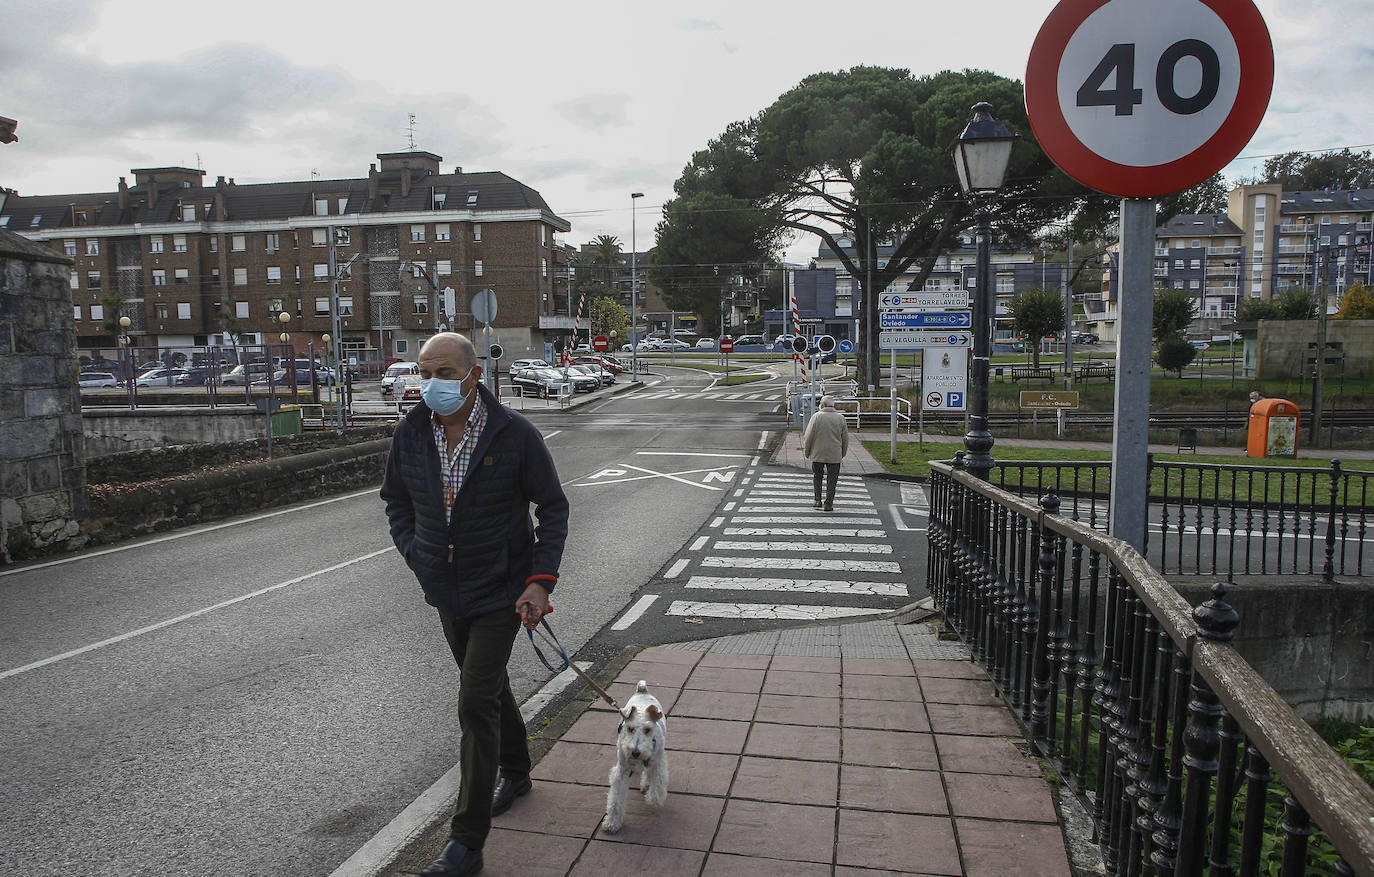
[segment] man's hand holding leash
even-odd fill
[[[523,626],[529,630],[534,630],[539,624],[542,617],[553,612],[553,608],[549,601],[549,591],[536,581],[530,581],[516,603],[516,608],[521,617]]]

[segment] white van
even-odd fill
[[[397,376],[402,375],[418,375],[418,363],[409,361],[392,363],[386,370],[381,380],[381,391],[383,395],[391,395]]]

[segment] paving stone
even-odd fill
[[[607,693],[618,703],[624,705],[636,692],[636,684],[638,680],[615,682],[606,688]],[[666,712],[672,712],[681,694],[680,689],[669,687],[654,687],[649,690],[660,702]],[[617,712],[613,707],[597,694],[589,705],[589,709],[605,712]]]
[[[635,655],[635,660],[659,663],[683,664],[694,666],[700,659],[700,653],[688,652],[678,649],[661,647],[649,647]]]
[[[840,754],[840,732],[839,728],[756,723],[752,728],[744,750],[746,755],[818,761],[838,762]]]
[[[672,751],[695,751],[737,754],[743,752],[750,727],[749,722],[706,719],[698,719],[687,717],[670,717],[668,728],[668,748]]]
[[[716,852],[829,864],[832,860],[835,841],[835,808],[739,800],[733,798],[728,801],[712,850]]]
[[[839,816],[836,858],[837,864],[887,870],[898,870],[943,875],[963,875],[951,820],[944,817],[841,809]]]
[[[685,685],[686,690],[703,690],[713,692],[728,692],[756,694],[763,688],[765,673],[764,669],[753,669],[706,667],[698,665],[692,672]]]
[[[825,726],[836,727],[840,725],[840,699],[833,697],[813,697],[790,695],[762,694],[756,714],[757,721],[779,724]]]
[[[968,877],[1055,877],[1071,873],[1060,827],[1055,825],[967,819],[957,819],[960,844]]]
[[[610,874],[656,874],[668,877],[698,873],[706,853],[700,851],[680,849],[667,849],[650,845],[610,842],[595,840],[589,844],[568,877],[603,877]],[[482,871],[485,876],[490,865]]]
[[[939,767],[932,734],[845,728],[842,732],[843,746],[843,763],[896,768],[934,770]]]
[[[769,667],[773,670],[779,670],[826,673],[839,673],[841,669],[841,659],[837,657],[808,657],[781,655],[773,659]]]
[[[960,661],[919,659],[912,662],[918,676],[925,677],[961,678],[966,679],[987,679],[988,675],[984,669],[979,665],[966,660]]]
[[[637,790],[631,790],[626,800],[624,824],[616,834],[607,834],[603,828],[597,831],[596,838],[613,842],[705,851],[710,848],[726,798],[670,793],[661,811],[651,808]],[[601,797],[604,814],[605,792],[603,788]]]
[[[1024,821],[1057,822],[1057,813],[1054,806],[1049,785],[1040,777],[1011,776],[991,774],[948,773],[945,778],[952,812],[955,816]]]
[[[927,703],[927,713],[934,733],[1011,737],[1020,736],[1020,730],[1005,706],[989,706]]]
[[[944,785],[938,772],[871,767],[856,765],[843,765],[841,771],[839,803],[842,808],[875,810],[948,816],[949,812]]]
[[[676,793],[706,795],[723,797],[728,794],[740,760],[736,754],[695,752],[675,750],[669,753],[669,792]]]
[[[864,675],[845,675],[843,682],[843,691],[845,696],[859,699],[917,702],[924,700],[921,684],[915,677]]]
[[[552,836],[547,834],[518,831],[494,827],[487,838],[483,851],[484,867],[482,873],[488,877],[507,875],[522,877],[564,877],[582,853],[587,841],[581,838]],[[538,855],[531,855],[531,850],[538,850]]]
[[[848,728],[864,728],[916,732],[928,732],[930,728],[924,703],[882,700],[868,700],[846,697],[842,700],[842,726]]]
[[[822,697],[839,697],[841,674],[832,673],[770,669],[764,682],[762,692],[772,694],[804,695]]]
[[[646,681],[652,691],[662,688],[680,689],[693,669],[689,665],[635,660],[628,664],[614,680],[615,684],[627,684],[633,686],[640,680]]]
[[[549,750],[531,772],[531,777],[538,781],[543,780],[605,786],[608,780],[609,771],[616,758],[615,746],[612,737],[607,742],[599,744],[571,742],[566,740],[561,741]]]
[[[613,742],[617,733],[618,719],[615,713],[609,711],[587,710],[561,736],[561,741],[588,743]]]
[[[1041,772],[1038,762],[1018,749],[1011,738],[936,734],[935,739],[941,769],[947,772],[981,773],[1026,776],[1039,776]]]
[[[766,869],[761,869],[759,860],[751,856],[737,856],[713,852],[708,854],[701,877],[760,877],[761,872],[770,873],[783,873],[790,877],[830,877],[831,870],[828,864],[787,861],[770,862]],[[661,873],[655,877],[665,877]]]
[[[516,800],[511,809],[493,820],[494,827],[570,837],[590,838],[604,815],[606,791],[604,785],[580,785],[557,782],[541,782],[528,795]]]
[[[910,659],[884,659],[852,658],[846,655],[843,661],[843,671],[845,675],[913,676],[917,674]]]
[[[964,704],[998,706],[1004,703],[997,693],[991,682],[986,679],[956,679],[928,677],[921,680],[921,687],[926,701],[932,703]]]
[[[758,694],[693,690],[689,689],[684,691],[673,708],[664,707],[671,717],[687,717],[750,721],[754,715],[758,701]]]
[[[769,667],[771,659],[768,655],[735,654],[714,652],[710,652],[703,656],[697,666],[702,668],[707,667],[750,669],[758,669],[763,670]]]
[[[834,806],[837,800],[838,764],[749,756],[740,759],[734,783],[730,791],[731,799],[744,799],[821,806]]]

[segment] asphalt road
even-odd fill
[[[435,616],[390,543],[375,489],[0,572],[0,874],[327,875],[455,764],[457,676]],[[670,614],[692,579],[742,577],[709,564],[718,551],[691,547],[725,527],[742,490],[786,504],[792,487],[769,491],[756,457],[765,432],[782,427],[775,409],[783,380],[710,392],[703,373],[663,369],[642,390],[568,412],[531,403],[526,410],[545,435],[573,504],[571,534],[551,619],[568,649],[593,662],[626,646],[776,625],[779,619]],[[881,485],[863,499],[863,517],[880,519],[879,530],[921,526],[919,511],[892,511],[904,501],[896,485]],[[531,697],[551,678],[526,644],[519,642],[510,666],[518,699]],[[903,574],[873,573],[882,595],[860,595],[856,604],[872,610],[905,602]],[[696,604],[747,603],[735,581],[719,593],[693,588]],[[650,592],[656,601],[618,631],[610,629]],[[789,596],[787,604],[821,604],[841,598],[816,592]],[[786,558],[790,549],[776,544],[763,548],[764,557]],[[900,555],[904,569],[923,571],[922,559]]]

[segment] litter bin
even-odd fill
[[[1266,398],[1254,403],[1250,409],[1248,426],[1246,455],[1250,457],[1296,457],[1298,446],[1298,435],[1300,416],[1298,406],[1289,400]]]
[[[1178,436],[1177,449],[1180,453],[1185,450],[1197,453],[1197,429],[1194,427],[1184,427],[1179,430]]]
[[[816,392],[805,392],[792,396],[790,402],[790,410],[791,418],[803,428],[809,421],[810,416],[818,409],[822,395]]]

